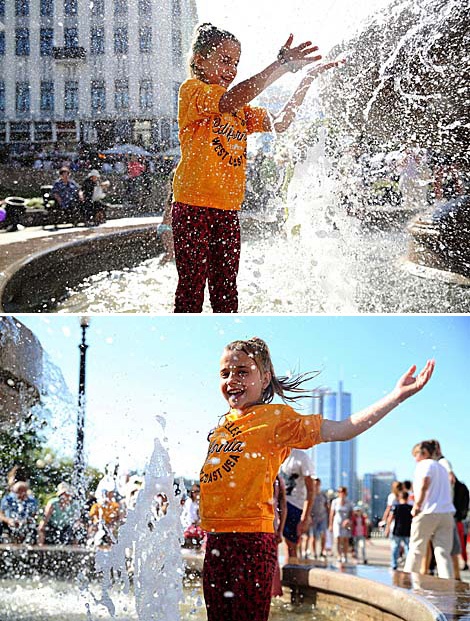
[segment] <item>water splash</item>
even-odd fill
[[[118,579],[122,586],[124,593],[128,593],[133,582],[135,605],[139,621],[176,621],[180,619],[179,605],[183,600],[183,583],[184,569],[180,543],[184,534],[180,518],[181,509],[174,492],[174,474],[171,469],[168,453],[157,437],[154,444],[154,449],[145,474],[143,489],[139,492],[135,508],[128,511],[127,520],[120,528],[117,542],[108,550],[98,550],[96,556],[96,569],[103,572],[101,604],[107,608],[110,614],[114,616],[116,608],[111,593],[113,581]],[[164,515],[159,510],[156,497],[160,493],[170,500],[167,511]]]

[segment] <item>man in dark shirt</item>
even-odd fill
[[[74,180],[70,178],[70,170],[66,167],[62,167],[59,171],[60,177],[55,182],[52,188],[51,192],[58,208],[62,211],[67,211],[70,215],[72,223],[77,224],[79,220],[79,203],[81,199],[80,187]]]
[[[403,542],[405,559],[408,553],[410,533],[411,529],[412,515],[411,516],[412,505],[408,504],[409,493],[405,491],[401,491],[398,495],[398,504],[392,506],[388,518],[385,533],[387,537],[392,529],[391,566],[393,570],[397,569],[400,552],[400,547]]]

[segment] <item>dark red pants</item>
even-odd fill
[[[172,211],[172,224],[176,265],[178,273],[178,283],[175,298],[175,313],[201,313],[203,307],[205,283],[208,282],[211,305],[214,312],[236,313],[238,309],[238,297],[236,281],[239,267],[240,251],[240,228],[237,211],[192,206],[173,202]]]
[[[203,587],[208,621],[267,621],[269,616],[272,584],[277,557],[277,542],[274,534],[264,533],[220,533],[216,534],[208,534],[203,571]]]

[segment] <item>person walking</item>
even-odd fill
[[[433,458],[433,445],[426,440],[413,446],[412,453],[417,463],[413,483],[415,502],[412,509],[413,520],[411,526],[409,551],[405,563],[404,571],[409,572],[420,573],[422,559],[426,552],[429,540],[433,545],[438,574],[442,578],[453,578],[454,574],[451,556],[453,537],[455,508],[452,502],[452,495],[448,471]]]
[[[329,503],[327,495],[321,488],[321,478],[314,478],[315,492],[314,501],[312,506],[311,515],[312,520],[309,532],[311,541],[309,541],[311,553],[316,560],[319,557],[326,560],[326,534],[328,529],[329,507]],[[318,553],[318,543],[320,548]]]
[[[409,495],[407,491],[402,490],[398,495],[398,504],[393,505],[389,514],[384,536],[388,537],[391,534],[392,543],[391,548],[391,566],[393,570],[397,570],[400,551],[402,544],[405,560],[408,553],[412,519],[412,505],[409,504]]]
[[[349,545],[349,540],[352,535],[352,521],[353,505],[347,497],[348,489],[344,486],[340,486],[337,490],[338,496],[331,502],[329,527],[333,534],[337,549],[338,562],[345,563],[349,560],[347,557]]]
[[[314,499],[315,490],[313,481],[314,469],[313,463],[305,451],[294,448],[281,467],[281,473],[284,478],[286,486],[287,515],[283,533],[286,545],[289,562],[297,562],[299,554],[298,548],[301,536],[308,531],[310,524],[310,514]]]

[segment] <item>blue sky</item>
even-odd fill
[[[223,347],[229,341],[256,335],[265,339],[270,347],[276,373],[322,371],[310,386],[336,388],[341,378],[345,390],[352,393],[352,408],[356,411],[372,403],[394,387],[397,379],[413,363],[422,366],[428,358],[436,358],[436,373],[423,391],[397,408],[384,420],[358,439],[358,473],[394,470],[400,479],[412,476],[414,464],[409,450],[415,442],[431,437],[439,439],[458,476],[467,481],[468,457],[469,418],[468,371],[470,367],[470,316],[279,316],[93,316],[87,334],[87,404],[85,442],[89,464],[101,467],[118,459],[124,469],[142,468],[150,456],[154,437],[158,436],[167,443],[176,475],[196,476],[205,456],[207,433],[226,409],[218,384],[218,364]],[[80,327],[78,317],[67,315],[16,316],[36,334],[53,362],[60,368],[74,399],[78,389]],[[73,422],[61,425],[56,439],[65,452],[72,450],[74,439]],[[167,422],[164,434],[156,417],[163,416]],[[308,413],[310,404],[307,399],[303,411]]]

